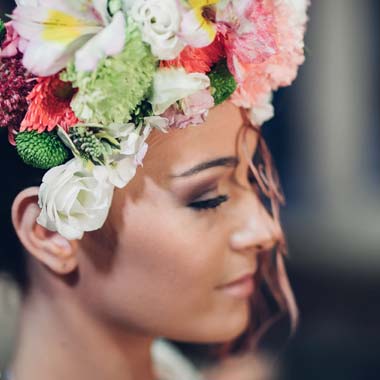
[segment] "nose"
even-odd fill
[[[280,240],[282,234],[280,225],[269,214],[261,202],[251,193],[249,202],[247,198],[238,212],[240,225],[232,232],[230,239],[230,245],[232,250],[237,251],[268,251],[274,248],[275,246]]]

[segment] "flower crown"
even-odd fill
[[[39,224],[70,239],[80,239],[84,232],[101,228],[107,217],[115,187],[122,188],[132,179],[148,148],[146,140],[153,128],[165,132],[170,128],[182,128],[202,124],[211,108],[227,100],[247,110],[251,122],[257,127],[273,116],[272,92],[291,83],[296,77],[298,67],[304,60],[303,44],[308,0],[50,0],[16,0],[17,5],[6,24],[0,21],[0,127],[8,128],[8,138],[26,164],[46,170],[39,192],[40,215],[37,220]]]

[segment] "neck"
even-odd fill
[[[24,301],[19,324],[19,332],[13,364],[11,368],[12,380],[43,380],[60,379],[81,380],[85,379],[100,380],[108,379],[117,380],[133,380],[137,379],[154,380],[151,346],[153,338],[134,332],[129,332],[103,321],[97,320],[69,298],[61,297],[51,297],[33,291]]]

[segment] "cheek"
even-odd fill
[[[172,207],[146,207],[135,205],[126,210],[125,223],[119,233],[119,243],[116,254],[111,277],[107,279],[107,300],[113,299],[111,307],[122,318],[127,319],[134,324],[144,325],[150,329],[161,330],[169,328],[165,324],[174,320],[181,320],[181,330],[188,319],[198,318],[203,314],[210,313],[215,303],[215,287],[223,274],[225,245],[222,236],[210,237],[208,224],[190,211]]]
[[[192,295],[196,296],[215,286],[215,282],[220,277],[223,260],[222,256],[221,239],[214,240],[210,239],[206,231],[199,229],[191,216],[177,210],[164,212],[154,209],[147,213],[141,213],[151,217],[140,220],[134,219],[134,224],[125,226],[124,235],[117,254],[120,259],[119,269],[125,274],[126,281],[136,280],[145,289],[154,290],[158,297],[170,295],[182,300],[185,293],[187,299]]]
[[[206,342],[223,341],[236,335],[246,323],[247,306],[243,301],[236,302],[220,294],[215,288],[224,277],[230,256],[227,243],[228,231],[227,219],[220,214],[198,213],[186,208],[176,206],[157,195],[154,202],[132,202],[125,208],[120,207],[122,216],[119,220],[118,243],[113,255],[112,269],[100,281],[97,292],[100,302],[95,310],[112,323],[136,330],[154,336],[163,336],[177,340]]]

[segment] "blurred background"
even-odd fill
[[[280,380],[358,380],[380,379],[380,147],[379,102],[380,98],[379,61],[379,27],[380,1],[373,0],[314,0],[310,9],[310,19],[306,40],[306,63],[301,69],[297,80],[292,87],[280,90],[275,96],[276,117],[264,127],[264,132],[275,158],[288,202],[282,216],[290,247],[288,266],[289,274],[299,305],[301,317],[298,333],[281,351],[277,365]],[[14,329],[14,321],[18,306],[16,291],[3,282],[0,286],[0,368],[8,360]],[[10,12],[14,2],[1,0],[0,13]]]

